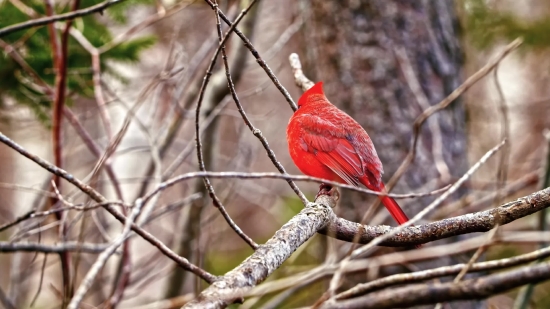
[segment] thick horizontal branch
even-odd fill
[[[550,262],[546,263],[532,266],[528,266],[515,270],[488,276],[476,279],[466,280],[456,283],[432,284],[417,284],[405,287],[388,289],[383,291],[369,294],[361,297],[343,301],[326,303],[322,308],[344,308],[348,309],[357,308],[375,308],[379,309],[388,308],[398,308],[409,307],[413,305],[432,304],[445,301],[462,300],[482,299],[492,295],[499,294],[511,289],[530,283],[535,283],[550,279]]]
[[[28,21],[12,25],[0,29],[0,37],[4,36],[8,34],[16,31],[48,24],[55,22],[64,20],[68,20],[102,11],[108,7],[122,2],[125,0],[108,0],[93,6],[86,8],[69,12],[68,13],[50,16],[34,19],[28,20]]]
[[[477,232],[486,232],[498,225],[504,225],[521,218],[537,212],[550,206],[550,187],[508,203],[502,205],[496,208],[481,212],[473,213],[416,226],[406,228],[396,235],[381,243],[381,245],[388,246],[407,246],[425,243],[458,235]],[[330,223],[323,229],[318,232],[345,241],[352,241],[359,235],[358,242],[365,244],[380,236],[391,232],[394,228],[387,226],[373,226],[363,225],[340,218],[333,213],[331,213]]]
[[[100,253],[105,250],[108,246],[108,244],[98,244],[75,242],[68,242],[57,244],[47,245],[49,244],[31,243],[20,243],[0,242],[0,253],[7,253],[21,251],[31,252],[52,253],[57,253],[73,251],[75,252],[96,253]]]
[[[320,195],[315,202],[310,204],[277,231],[273,237],[255,251],[252,255],[205,290],[193,301],[187,304],[184,308],[224,308],[235,302],[241,301],[244,294],[250,289],[263,281],[285,261],[299,247],[321,228],[328,223],[328,219],[337,198],[330,195]],[[331,192],[336,192],[334,188]]]

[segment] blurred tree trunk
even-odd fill
[[[412,69],[430,106],[436,104],[461,83],[462,53],[458,36],[458,24],[452,0],[440,1],[333,1],[311,0],[311,4],[301,3],[305,7],[311,8],[311,17],[307,21],[304,34],[308,75],[316,81],[325,81],[325,93],[333,103],[346,111],[363,126],[372,138],[384,167],[384,180],[388,181],[405,157],[411,144],[413,121],[426,108],[416,98],[403,74],[404,70]],[[439,150],[452,178],[465,173],[467,164],[464,110],[462,104],[455,102],[452,106],[433,116],[433,124],[439,127],[441,143]],[[395,192],[417,191],[426,186],[440,185],[451,180],[434,165],[433,147],[438,145],[432,127],[425,122],[417,149],[416,159],[398,183]],[[408,213],[413,214],[426,204],[427,200],[415,200],[410,203]],[[396,57],[396,50],[405,51],[410,64],[406,65]]]
[[[364,127],[372,139],[384,167],[384,180],[388,181],[403,161],[411,145],[413,122],[428,106],[436,104],[461,84],[462,54],[458,33],[459,27],[453,0],[437,1],[360,1],[356,0],[338,1],[312,0],[301,3],[303,9],[310,9],[310,16],[307,20],[304,30],[306,74],[315,81],[324,81],[326,95],[333,103],[346,111]],[[423,125],[415,159],[395,188],[395,192],[425,191],[452,182],[453,178],[461,176],[467,170],[467,160],[465,111],[461,102],[455,102],[452,106],[434,115]],[[343,196],[341,215],[355,221],[360,220],[370,204],[365,202],[363,196],[346,192]],[[414,215],[434,198],[408,200],[401,200],[399,204],[406,204],[405,211],[410,215]],[[481,304],[464,302],[454,308],[474,308]],[[451,258],[439,263],[456,263]],[[380,224],[375,219],[368,224]],[[413,91],[415,82],[419,91]]]

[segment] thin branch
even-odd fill
[[[378,309],[393,308],[416,305],[431,304],[443,301],[482,299],[492,295],[500,294],[516,287],[529,283],[534,283],[547,280],[550,276],[550,261],[539,265],[523,267],[519,269],[455,283],[431,284],[422,284],[390,289],[383,291],[369,294],[365,296],[340,302],[326,303],[321,307],[325,309],[334,308],[344,308],[348,309],[359,308],[374,308]]]
[[[67,107],[65,105],[63,112],[66,118],[73,127],[81,139],[90,151],[96,158],[100,158],[102,154],[102,151],[99,146],[89,134],[87,130],[83,126],[76,115]],[[110,160],[107,160],[104,164],[106,173],[110,180],[113,186],[116,195],[119,200],[123,202],[124,198],[118,177],[117,177],[113,168]]]
[[[195,147],[194,143],[188,143],[185,147],[172,162],[165,171],[162,176],[162,180],[165,181],[172,175],[187,158],[191,154]],[[209,127],[225,108],[229,102],[229,97],[225,97],[223,102],[217,105],[208,115],[204,120],[200,128],[201,129],[200,136],[202,137],[206,131]],[[241,98],[248,97],[256,94],[266,88],[269,84],[265,82],[258,92],[258,86],[241,92]],[[141,194],[138,196],[142,196],[145,194],[144,190],[140,190]],[[146,173],[150,175],[150,172]]]
[[[94,244],[78,242],[66,242],[58,244],[52,245],[43,244],[39,243],[9,242],[0,242],[0,252],[5,253],[22,251],[29,252],[54,253],[73,252],[96,253],[100,253],[107,248],[107,244]]]
[[[545,137],[546,143],[545,155],[543,157],[544,161],[542,165],[543,167],[543,172],[540,176],[539,183],[544,188],[550,186],[550,132],[546,128],[543,132],[543,136]],[[518,294],[515,300],[513,309],[527,309],[529,305],[535,286],[534,284],[529,284],[521,289]],[[539,218],[538,223],[538,229],[542,231],[547,231],[549,227],[548,228],[547,219],[548,209],[544,209],[538,214]],[[538,244],[541,249],[547,247],[549,243],[544,243]],[[537,262],[542,262],[542,259],[538,259]],[[506,113],[505,109],[502,113]],[[500,93],[503,91],[499,89]],[[499,86],[498,82],[496,86]],[[495,78],[497,77],[495,74]]]
[[[466,264],[458,264],[450,266],[445,266],[437,268],[410,273],[396,274],[366,283],[358,285],[346,291],[336,295],[335,300],[341,300],[356,297],[367,293],[385,288],[394,285],[410,283],[458,274],[463,270]],[[470,267],[469,272],[480,272],[489,271],[512,267],[534,261],[538,259],[543,259],[550,256],[550,247],[537,250],[529,253],[508,258],[476,263]]]
[[[423,111],[416,119],[413,125],[413,136],[410,149],[402,164],[399,167],[392,177],[387,183],[386,186],[390,191],[393,187],[415,159],[417,145],[420,134],[420,130],[424,122],[432,115],[444,109],[471,87],[488,74],[510,53],[519,47],[523,40],[518,38],[509,44],[489,62],[466,80],[463,84],[458,87],[444,99],[440,102]]]
[[[217,207],[228,224],[253,250],[257,250],[258,244],[242,231],[238,226],[231,218],[220,201],[215,194],[213,187],[209,182],[208,178],[204,176],[204,181],[209,194],[213,201],[215,206]],[[233,81],[232,81],[224,43],[221,46],[221,51],[227,79],[231,93],[235,101],[236,97]],[[216,7],[216,19],[218,38],[220,43],[223,41],[221,25],[219,15],[220,10]],[[239,22],[238,18],[242,16],[244,17],[257,1],[253,0],[242,12],[237,19],[236,24]],[[200,130],[197,130],[197,139],[200,139]],[[203,161],[201,165],[201,171],[205,170]],[[237,97],[236,102],[239,102]]]
[[[30,75],[41,88],[40,91],[50,96],[53,96],[53,91],[51,88],[39,75],[25,60],[16,50],[15,47],[0,39],[0,47],[4,49],[5,53],[9,55],[22,69]]]
[[[47,161],[35,155],[30,153],[0,132],[0,141],[6,145],[37,164],[51,173],[58,175],[77,187],[80,191],[89,196],[98,203],[108,203],[107,199],[94,189],[67,172],[53,165]],[[166,256],[175,262],[181,267],[191,272],[205,280],[206,282],[211,283],[215,281],[217,277],[192,264],[186,259],[177,255],[158,239],[148,232],[133,223],[131,229],[151,244],[156,247]],[[119,221],[122,223],[126,223],[126,217],[111,205],[107,204],[104,208]]]
[[[10,228],[24,221],[34,218],[42,217],[61,212],[69,210],[84,211],[90,210],[102,207],[109,205],[119,205],[125,207],[130,207],[130,205],[127,205],[118,201],[109,201],[105,203],[94,204],[88,206],[84,206],[76,205],[72,204],[66,207],[59,207],[54,209],[50,209],[46,211],[37,211],[33,209],[9,222],[0,226],[0,232]]]
[[[294,78],[296,85],[300,88],[305,92],[306,91],[310,88],[313,87],[314,83],[305,76],[303,72],[301,63],[298,54],[294,53],[290,54],[289,59],[290,65],[292,69]]]
[[[418,104],[422,110],[428,110],[431,106],[428,98],[422,88],[413,68],[410,60],[404,47],[400,46],[396,46],[394,49],[394,53],[399,63],[405,79]],[[432,151],[435,167],[440,176],[441,182],[448,183],[451,179],[451,174],[449,168],[446,163],[443,154],[443,140],[438,117],[432,117],[428,119],[428,125],[432,138]],[[500,139],[503,140],[508,138],[506,136]]]
[[[0,303],[7,309],[16,309],[16,307],[14,305],[6,295],[2,289],[0,287]]]
[[[241,38],[245,45],[250,51],[258,63],[264,70],[269,77],[273,82],[277,88],[283,95],[285,99],[289,104],[293,111],[297,111],[297,106],[286,89],[282,85],[271,69],[267,64],[260,56],[258,52],[254,47],[250,41],[240,30],[236,28],[226,16],[221,11],[219,12],[221,19],[231,28],[229,29],[233,31]],[[210,0],[205,0],[211,7],[212,9],[216,9],[217,5]]]
[[[18,217],[12,221],[4,224],[2,225],[0,225],[0,232],[1,232],[14,226],[28,219],[33,215],[34,211],[35,210],[32,210]]]
[[[17,8],[23,13],[28,16],[34,18],[38,17],[39,15],[37,12],[27,5],[19,0],[9,0],[10,3]]]
[[[378,245],[386,246],[407,246],[420,244],[463,234],[488,231],[500,224],[504,225],[547,208],[550,207],[550,188],[548,188],[511,202],[505,203],[498,207],[488,210],[445,219],[425,224],[407,228],[399,232],[393,237],[387,239]],[[366,244],[378,237],[394,232],[397,228],[386,226],[372,226],[362,225],[335,216],[326,228],[319,231],[319,233],[338,239],[352,242],[358,233],[358,242]]]
[[[500,226],[498,223],[497,226],[488,233],[487,240],[483,245],[478,248],[469,260],[467,264],[463,267],[454,279],[452,283],[459,283],[463,278],[470,270],[474,264],[479,258],[489,247]],[[437,303],[434,309],[443,309],[443,303]]]
[[[367,252],[367,250],[399,233],[400,228],[410,227],[411,226],[430,212],[443,202],[446,198],[452,194],[467,180],[501,148],[507,141],[504,140],[490,150],[483,156],[457,181],[443,194],[426,207],[407,222],[394,229],[394,231],[376,239],[367,245],[353,251],[350,258],[358,258]]]
[[[109,0],[87,8],[66,13],[34,19],[24,22],[8,26],[0,29],[0,37],[4,36],[10,33],[20,30],[44,25],[53,23],[59,21],[74,19],[83,16],[92,14],[97,12],[101,12],[110,6],[111,6],[122,2],[126,0]]]
[[[103,89],[101,82],[101,70],[100,53],[86,38],[80,31],[74,28],[70,28],[70,33],[79,43],[91,56],[92,67],[92,71],[93,75],[92,78],[94,86],[94,97],[95,97],[99,112],[99,115],[104,127],[108,142],[112,141],[112,137],[111,120],[109,114],[106,108],[106,102],[104,98]]]
[[[408,221],[388,233],[376,238],[371,242],[358,249],[353,250],[349,256],[342,260],[339,271],[336,272],[330,283],[328,294],[331,298],[333,296],[340,283],[342,274],[342,270],[350,260],[361,257],[375,246],[392,237],[392,236],[396,236],[403,232],[405,228],[410,227],[438,206],[449,196],[455,192],[465,181],[469,179],[474,172],[478,169],[493,155],[504,145],[506,141],[503,141],[489,151],[475,164],[456,182],[443,194],[436,199],[430,204]]]
[[[52,140],[54,164],[59,167],[63,167],[63,162],[62,119],[62,111],[65,104],[66,94],[67,65],[68,49],[68,31],[71,25],[69,20],[62,34],[61,43],[53,23],[48,24],[48,28],[50,36],[50,41],[52,52],[53,65],[56,70],[55,87],[52,112]],[[71,256],[67,251],[60,254],[63,283],[63,308],[65,305],[65,301],[72,296],[72,290],[70,284]],[[67,237],[67,224],[66,220],[67,216],[67,212],[55,212],[56,220],[60,221],[59,230],[59,238],[64,242]],[[46,14],[50,17],[55,13],[53,0],[45,0]],[[53,175],[53,183],[59,190],[61,187],[61,180],[59,176]],[[55,208],[59,207],[57,198],[51,198],[51,207]],[[74,0],[73,5],[73,12],[78,6],[79,0]]]
[[[126,219],[122,233],[116,238],[108,248],[101,253],[84,278],[82,282],[68,306],[68,309],[78,309],[80,304],[86,293],[94,281],[99,272],[103,267],[109,258],[125,241],[131,231],[131,226],[141,211],[143,204],[142,199],[138,199],[135,203],[132,212]]]
[[[167,10],[157,10],[156,13],[149,16],[144,20],[122,33],[112,40],[100,47],[98,49],[99,54],[106,52],[120,44],[124,42],[130,37],[136,33],[142,30],[163,19],[171,16],[179,12],[187,7],[193,3],[193,1],[187,2],[183,1],[176,4]]]
[[[419,193],[397,194],[394,193],[390,194],[374,191],[367,189],[344,184],[315,177],[300,175],[294,175],[269,172],[216,172],[204,171],[202,172],[191,172],[180,175],[161,183],[153,190],[145,195],[144,196],[144,201],[147,201],[160,192],[180,182],[191,179],[203,177],[215,178],[222,179],[227,178],[250,179],[277,179],[309,182],[324,183],[333,186],[348,189],[367,194],[379,196],[389,196],[396,199],[415,198],[435,195],[440,194],[449,189],[450,186],[446,186],[429,192]]]
[[[222,56],[225,68],[226,76],[231,94],[239,112],[241,115],[245,123],[254,135],[259,139],[267,153],[268,156],[277,169],[282,173],[280,174],[286,174],[286,170],[284,168],[277,159],[274,152],[270,147],[267,140],[259,129],[255,128],[247,116],[237,95],[234,84],[232,80],[228,65],[227,58],[224,47],[222,45]],[[297,194],[304,204],[304,205],[308,203],[307,199],[303,193],[299,189],[290,179],[287,181],[291,187]],[[221,12],[218,8],[217,13],[218,18]],[[222,27],[219,27],[219,35]]]
[[[452,202],[438,209],[435,218],[446,218],[451,214],[460,215],[481,209],[485,209],[493,203],[497,192],[488,192],[480,198],[471,195],[459,201]],[[537,183],[538,177],[538,172],[532,172],[525,175],[519,179],[502,189],[501,195],[508,197],[530,186]]]

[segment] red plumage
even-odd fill
[[[307,175],[357,186],[361,184],[371,190],[380,192],[384,190],[384,185],[381,178],[383,171],[382,165],[371,140],[366,131],[351,117],[330,103],[324,94],[321,81],[303,94],[298,102],[299,109],[292,115],[287,128],[287,140],[291,157],[298,168]],[[382,202],[397,222],[401,225],[409,220],[397,203],[390,197],[381,197]]]

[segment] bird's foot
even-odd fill
[[[331,207],[335,207],[336,203],[339,199],[339,193],[336,187],[323,183],[321,183],[319,187],[319,190],[316,196],[315,195],[315,200],[322,196],[327,196],[331,197],[331,201],[333,201],[333,203],[331,203]]]

